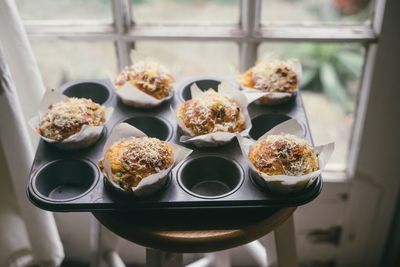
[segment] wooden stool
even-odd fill
[[[286,209],[270,210],[261,212],[255,216],[249,216],[245,213],[237,214],[234,219],[217,212],[213,213],[199,210],[196,214],[183,216],[178,214],[168,213],[164,215],[157,212],[157,216],[151,213],[131,213],[97,212],[92,213],[100,223],[119,236],[140,245],[147,247],[146,256],[147,265],[152,267],[177,266],[182,266],[182,253],[203,253],[229,249],[257,240],[270,232],[275,230],[275,236],[278,264],[282,267],[292,267],[297,266],[297,258],[294,234],[294,227],[292,214],[296,208],[284,208]]]

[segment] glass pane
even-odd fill
[[[110,72],[115,74],[117,65],[116,62],[114,44],[110,42],[77,42],[42,40],[31,40],[31,44],[44,80],[45,84],[47,88],[56,88],[60,85],[68,81],[80,79],[107,79]]]
[[[17,6],[23,19],[51,20],[66,19],[106,19],[111,20],[112,14],[111,0],[56,0],[58,1],[50,0],[16,0]]]
[[[351,139],[352,128],[360,81],[365,51],[364,47],[358,44],[329,44],[307,43],[292,44],[284,43],[275,43],[273,44],[262,44],[259,48],[259,55],[271,52],[283,58],[297,57],[301,61],[303,69],[302,84],[301,90],[307,113],[312,134],[316,145],[334,141],[335,143],[335,151],[330,161],[330,167],[336,166],[345,167],[348,154],[348,150]]]
[[[135,42],[136,50],[143,55],[158,59],[169,66],[176,66],[178,70],[178,79],[186,76],[203,75],[230,75],[231,73],[229,66],[231,64],[238,65],[238,49],[236,44],[230,43],[206,42],[162,42]]]
[[[372,12],[371,11],[374,5],[373,0],[262,0],[262,5],[261,20],[263,24],[267,24],[283,22],[288,23],[301,23],[314,22],[332,24],[340,23],[353,24],[368,23]]]
[[[194,1],[188,0],[167,0],[163,1],[149,0],[132,0],[133,16],[136,23],[161,23],[165,24],[182,23],[192,23],[201,24],[214,23],[223,24],[230,23],[230,24],[239,22],[239,0],[198,0]]]

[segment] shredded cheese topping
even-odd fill
[[[253,67],[249,69],[244,73],[238,76],[238,80],[241,85],[245,87],[250,88],[256,89],[267,92],[284,92],[294,94],[298,90],[299,82],[299,78],[296,72],[291,64],[287,61],[274,60],[267,63],[265,62],[259,62]],[[260,99],[263,103],[263,101],[268,101],[268,96],[265,96]]]
[[[59,141],[63,140],[76,133],[79,132],[84,125],[95,126],[103,125],[105,121],[105,109],[98,104],[93,102],[89,99],[81,98],[69,98],[68,100],[50,105],[48,110],[41,119],[38,129],[39,134],[47,138]]]
[[[177,113],[178,117],[184,122],[185,126],[189,129],[196,135],[200,135],[215,132],[239,132],[245,129],[244,120],[244,116],[239,106],[235,101],[224,96],[216,92],[212,89],[208,89],[205,93],[185,102],[178,110]]]
[[[249,153],[249,158],[258,170],[269,175],[282,175],[297,176],[307,174],[312,172],[318,170],[318,158],[312,147],[304,140],[292,135],[287,134],[285,135],[270,135],[265,139],[257,142],[252,148]]]
[[[122,188],[129,191],[131,187],[137,186],[142,179],[150,175],[158,173],[172,166],[173,162],[173,154],[172,147],[167,143],[156,138],[142,137],[132,137],[120,141],[112,145],[107,151],[105,156],[110,163],[113,176],[112,179]],[[102,163],[100,163],[100,167],[102,167]]]
[[[171,73],[163,66],[157,63],[153,62],[148,62],[140,61],[130,66],[125,68],[119,75],[116,80],[115,84],[117,89],[123,86],[128,81],[135,85],[138,89],[158,99],[162,99],[170,95],[173,85],[174,80]]]

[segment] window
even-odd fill
[[[129,64],[129,55],[132,48],[168,63],[183,65],[181,76],[204,74],[217,75],[230,75],[229,65],[237,66],[242,71],[254,64],[255,60],[267,51],[286,57],[298,57],[302,61],[304,72],[302,92],[316,144],[335,140],[337,149],[326,171],[345,172],[349,147],[351,142],[352,128],[366,51],[378,39],[372,24],[375,1],[371,0],[240,0],[200,0],[196,1],[176,0],[157,1],[153,0],[66,0],[58,1],[42,0],[38,1],[16,0],[47,86],[54,87],[70,79],[98,78],[107,77],[108,70],[113,72]]]

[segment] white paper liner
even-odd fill
[[[292,58],[284,61],[288,64],[290,68],[294,70],[297,76],[298,81],[298,85],[296,89],[295,93],[280,92],[266,92],[266,95],[262,98],[256,101],[255,103],[261,105],[275,105],[283,103],[288,101],[297,94],[301,84],[302,76],[302,69],[300,61],[297,59]],[[267,62],[279,59],[275,55],[266,53],[261,58],[261,62]],[[241,85],[241,87],[247,92],[255,91],[256,92],[265,92],[258,89],[247,87]]]
[[[131,187],[132,191],[128,192],[124,190],[117,184],[111,179],[112,173],[110,165],[107,159],[102,159],[104,168],[103,173],[109,183],[118,190],[124,193],[128,193],[135,196],[140,197],[150,195],[154,193],[164,186],[168,178],[168,175],[172,168],[192,153],[192,150],[186,148],[173,143],[167,143],[172,146],[173,152],[174,161],[171,167],[160,172],[146,177],[140,181],[136,187]],[[110,146],[123,139],[131,137],[146,137],[146,135],[138,129],[126,123],[121,123],[116,126],[115,127],[106,142],[103,151],[103,157]]]
[[[128,81],[120,88],[115,90],[115,92],[119,97],[124,104],[131,107],[140,108],[152,108],[158,106],[164,102],[170,100],[173,96],[174,92],[173,91],[174,89],[171,90],[170,95],[162,99],[158,99],[140,90],[130,82]],[[115,83],[111,80],[112,84]]]
[[[112,107],[105,108],[105,121],[103,125],[99,126],[92,126],[84,125],[79,132],[76,133],[61,141],[57,141],[52,139],[41,136],[36,130],[39,126],[41,117],[47,112],[50,105],[60,102],[65,101],[70,98],[52,89],[46,91],[43,97],[39,107],[39,114],[36,116],[30,119],[28,123],[38,136],[45,141],[61,149],[66,150],[75,150],[84,148],[89,146],[93,144],[100,138],[103,131],[104,127],[109,120],[111,116],[113,111]]]
[[[271,192],[284,193],[299,191],[311,185],[320,174],[322,170],[326,165],[334,149],[334,142],[314,147],[314,149],[318,156],[319,164],[319,170],[306,175],[298,176],[278,175],[270,176],[257,170],[256,168],[248,158],[248,155],[251,148],[257,141],[237,135],[238,140],[242,153],[246,160],[252,172],[253,176],[259,184],[268,188]],[[301,138],[303,137],[303,130],[300,124],[293,118],[278,125],[266,133],[257,140],[258,141],[265,139],[270,135],[285,134],[291,134]]]
[[[223,145],[230,142],[236,135],[236,133],[222,132],[216,132],[203,135],[196,136],[187,128],[182,120],[177,116],[175,111],[172,111],[176,118],[178,125],[184,134],[180,138],[181,143],[193,144],[200,147],[209,147]],[[244,116],[245,120],[245,129],[239,134],[244,136],[248,135],[252,125],[251,123],[251,119],[248,112],[247,107],[250,103],[265,95],[265,93],[261,93],[245,94],[239,90],[234,88],[226,83],[227,82],[222,82],[218,87],[218,93],[219,93],[235,101],[239,106]],[[204,93],[195,83],[190,87],[191,91],[192,99]]]

